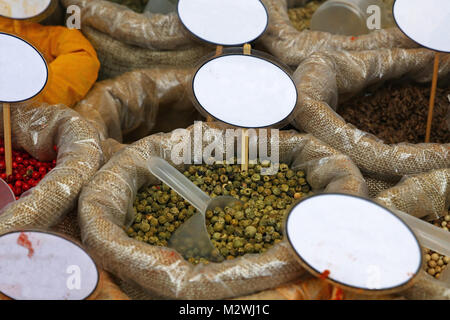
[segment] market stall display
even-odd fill
[[[434,53],[424,49],[386,49],[361,52],[329,52],[315,53],[301,64],[294,75],[300,97],[298,112],[292,124],[298,128],[314,135],[352,158],[367,178],[373,196],[383,189],[393,186],[403,175],[425,172],[430,170],[449,167],[450,163],[448,140],[441,144],[410,144],[406,143],[388,144],[348,123],[337,114],[346,102],[353,98],[355,94],[372,85],[381,84],[387,80],[401,79],[409,83],[413,82],[426,83],[430,81],[432,76],[432,64]],[[449,57],[444,55],[439,73],[442,85],[448,82],[450,71]],[[370,100],[367,96],[359,99]],[[360,104],[354,108],[362,108]]]
[[[354,36],[335,35],[330,33],[317,31],[304,30],[300,32],[293,26],[289,19],[287,1],[285,0],[262,0],[268,10],[269,16],[269,27],[258,43],[274,56],[281,60],[285,64],[296,67],[305,59],[313,53],[318,51],[337,50],[360,51],[387,48],[414,48],[418,46],[409,39],[397,28],[390,28],[374,31],[366,35]]]
[[[164,182],[169,180],[176,188],[176,192],[169,188],[170,184],[145,187],[138,195],[133,206],[137,214],[133,226],[126,231],[131,237],[156,245],[173,247],[193,264],[210,262],[202,256],[193,256],[189,251],[198,251],[195,247],[202,243],[210,251],[204,254],[220,261],[229,260],[250,253],[263,253],[282,240],[283,236],[282,227],[287,208],[296,200],[310,194],[310,187],[306,181],[304,172],[291,170],[287,164],[281,164],[279,173],[272,176],[260,176],[269,163],[249,165],[249,171],[241,171],[239,165],[190,166],[182,175],[175,169],[168,168],[169,164],[160,158],[154,157],[147,162],[150,172]],[[185,196],[187,201],[180,198],[180,194]],[[203,215],[196,210],[205,211]],[[209,246],[210,238],[213,246]],[[206,233],[201,237],[201,232]],[[166,221],[169,225],[165,226]]]
[[[393,11],[394,18],[399,27],[408,37],[425,47],[436,51],[435,54],[433,74],[428,113],[425,140],[426,143],[430,142],[437,84],[440,58],[439,52],[443,52],[450,53],[450,45],[449,43],[450,37],[440,35],[441,30],[447,30],[450,26],[447,17],[447,13],[450,9],[450,5],[448,1],[438,0],[433,0],[425,5],[423,2],[418,0],[410,1],[397,0],[394,4]],[[434,23],[421,23],[424,16]]]
[[[130,238],[125,231],[130,218],[128,213],[138,191],[144,186],[159,185],[158,180],[149,173],[146,162],[152,156],[159,156],[167,159],[167,150],[171,150],[179,141],[179,129],[169,134],[157,134],[143,139],[123,149],[112,157],[83,190],[79,203],[79,215],[83,242],[93,253],[98,262],[107,270],[117,276],[138,285],[154,297],[197,299],[216,299],[240,296],[273,287],[298,278],[303,272],[288,249],[287,244],[284,240],[262,254],[251,254],[232,260],[221,263],[194,266],[172,249],[152,245]],[[366,186],[358,170],[349,159],[311,136],[299,134],[293,131],[280,131],[280,161],[290,165],[293,170],[301,170],[305,172],[306,180],[314,192],[341,192],[366,196]],[[219,130],[213,135],[225,135],[225,128],[213,123],[203,123],[202,130],[215,129]],[[194,127],[188,128],[191,141],[194,141]],[[270,148],[271,137],[263,141]],[[176,166],[180,169],[188,166]],[[203,148],[208,144],[203,141]]]
[[[11,109],[11,119],[13,142],[14,149],[26,151],[33,158],[41,162],[51,162],[56,159],[56,167],[49,172],[44,165],[38,176],[45,176],[38,184],[25,192],[18,200],[4,208],[0,214],[0,233],[16,229],[34,227],[45,228],[57,224],[74,206],[82,187],[93,175],[98,169],[102,162],[102,155],[98,135],[90,125],[79,115],[68,107],[37,104],[35,105],[22,105]]]
[[[82,32],[90,40],[97,52],[101,62],[100,79],[104,79],[114,77],[126,72],[139,69],[158,66],[172,66],[185,67],[194,66],[201,57],[208,53],[212,49],[195,41],[184,28],[175,12],[165,15],[160,14],[150,15],[137,13],[126,7],[104,0],[62,0],[63,6],[78,5],[82,10],[81,14],[82,22]]]
[[[0,33],[0,45],[3,49],[0,54],[0,61],[3,66],[2,74],[0,78],[0,84],[2,88],[2,92],[0,95],[0,102],[2,103],[3,115],[4,158],[5,165],[4,166],[6,178],[13,174],[13,160],[11,134],[11,103],[18,103],[33,99],[44,90],[48,80],[48,70],[46,62],[40,52],[29,43],[22,39],[13,35],[4,33]]]

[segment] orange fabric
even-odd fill
[[[43,26],[39,24],[22,21],[16,21],[0,17],[0,32],[14,34],[33,44],[44,55],[49,67],[49,81],[44,91],[38,99],[51,104],[63,103],[71,108],[86,95],[97,79],[100,65],[96,52],[88,40],[84,37],[80,31],[70,29],[60,26]]]

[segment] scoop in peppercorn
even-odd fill
[[[205,217],[205,213],[209,210],[219,210],[226,207],[232,207],[241,205],[240,201],[228,196],[219,196],[213,199],[211,198],[186,177],[173,167],[169,163],[163,159],[158,157],[150,157],[148,164],[149,170],[158,178],[169,186],[190,203],[198,210],[193,216],[177,229],[170,239],[169,246],[175,249],[187,259],[198,256],[213,261],[219,262],[224,260],[220,253],[211,242],[206,228]]]

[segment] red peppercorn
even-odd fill
[[[36,186],[45,175],[56,166],[56,160],[45,162],[41,162],[32,158],[27,152],[13,150],[12,154],[13,158],[12,166],[13,168],[12,175],[7,177],[5,172],[6,166],[4,155],[4,142],[0,139],[0,178],[7,182],[8,185],[16,196],[16,200],[18,200],[22,193]],[[53,149],[57,152],[57,147]]]

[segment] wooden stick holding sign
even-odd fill
[[[8,177],[13,173],[12,160],[11,117],[11,104],[27,101],[39,94],[44,88],[48,79],[48,70],[46,62],[42,55],[30,44],[17,36],[0,32],[0,63],[3,67],[0,76],[0,102],[3,106],[4,144],[5,152],[6,174]]]
[[[241,144],[241,171],[248,171],[249,155],[249,142],[248,129],[244,128],[242,129]],[[251,45],[246,43],[243,47],[243,51],[244,55],[251,55]]]
[[[248,170],[249,160],[249,145],[248,128],[260,128],[271,127],[281,123],[290,115],[295,107],[297,99],[297,92],[295,84],[290,76],[285,70],[256,51],[252,51],[250,43],[260,37],[268,27],[268,13],[263,3],[259,0],[231,0],[227,1],[219,0],[178,0],[178,15],[182,24],[194,35],[201,40],[216,45],[216,55],[197,69],[193,78],[192,86],[194,103],[209,121],[213,118],[221,122],[241,129],[241,167],[243,171]],[[232,47],[227,49],[224,55],[223,46]]]
[[[429,144],[431,134],[433,115],[438,77],[440,52],[450,53],[450,42],[447,37],[437,36],[450,29],[450,21],[448,18],[448,12],[450,12],[450,1],[446,0],[429,0],[425,2],[421,0],[395,0],[393,8],[393,16],[397,25],[406,36],[420,45],[424,47],[435,51],[434,60],[433,76],[429,104],[429,108],[425,138],[425,142]],[[424,23],[424,18],[428,21],[433,21],[433,23]]]
[[[428,117],[427,121],[426,134],[425,142],[428,143],[430,142],[430,138],[432,125],[433,116],[435,101],[436,92],[438,79],[439,67],[439,52],[436,52],[435,55],[433,73],[432,84],[430,98]]]
[[[4,137],[4,144],[5,154],[6,172],[6,176],[8,177],[13,174],[12,173],[12,151],[11,128],[10,103],[4,103],[3,106],[3,115]]]

